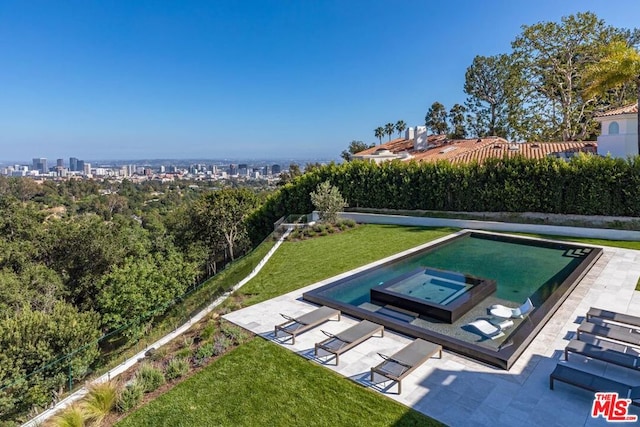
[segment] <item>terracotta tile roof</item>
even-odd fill
[[[365,155],[370,155],[376,152],[376,151],[385,149],[395,153],[402,151],[407,151],[413,148],[413,141],[400,138],[393,140],[367,149],[362,151],[355,154],[356,156]]]
[[[552,155],[559,155],[567,158],[577,152],[584,152],[594,154],[597,152],[597,145],[593,142],[556,142],[534,143],[510,143],[505,140],[487,144],[482,144],[474,148],[468,149],[449,159],[452,163],[469,163],[475,161],[481,163],[490,158],[514,157],[519,155],[528,158],[533,158],[540,159]],[[438,161],[437,155],[427,161]]]
[[[638,103],[636,103],[618,108],[609,110],[595,114],[596,117],[612,116],[626,114],[638,114]]]
[[[355,156],[368,155],[374,154],[377,150],[388,150],[393,153],[398,153],[404,151],[412,152],[414,145],[414,141],[412,140],[398,138],[387,142],[364,150],[355,154]],[[446,140],[446,135],[442,134],[443,135],[429,135],[427,138],[427,144],[437,145]]]
[[[512,143],[503,138],[494,136],[485,138],[454,140],[447,140],[445,135],[430,135],[427,141],[432,148],[425,150],[413,150],[413,140],[398,139],[373,147],[358,153],[354,156],[361,156],[374,154],[377,150],[387,150],[395,154],[402,152],[408,152],[412,157],[402,160],[411,160],[431,162],[436,162],[440,160],[446,160],[452,163],[464,163],[477,162],[481,163],[490,158],[514,157],[519,155],[528,158],[543,158],[550,155],[558,155],[564,157],[568,157],[577,152],[597,154],[597,144],[593,142],[550,142]]]

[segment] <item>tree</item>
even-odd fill
[[[385,128],[380,126],[374,130],[375,137],[379,139],[379,143],[381,144],[381,141],[385,134]]]
[[[517,123],[518,133],[529,139],[551,140],[560,139],[564,141],[582,139],[589,135],[596,126],[592,118],[596,106],[593,98],[583,99],[583,79],[587,66],[596,62],[603,56],[605,45],[617,34],[613,28],[605,26],[604,22],[591,12],[586,12],[562,18],[560,23],[552,22],[542,22],[529,26],[523,26],[523,32],[512,43],[515,67],[519,72],[522,84],[518,96],[520,105],[524,107]]]
[[[466,137],[465,118],[466,108],[459,104],[454,104],[449,113],[449,117],[451,124],[451,130],[450,138],[455,139],[462,139]]]
[[[393,123],[387,123],[384,128],[385,130],[385,132],[388,136],[390,141],[395,129],[395,127]]]
[[[299,165],[294,163],[290,163],[288,171],[280,172],[280,180],[278,185],[282,186],[293,181],[297,177],[302,175]]]
[[[471,65],[466,69],[464,91],[469,96],[464,103],[470,113],[469,118],[470,125],[478,137],[492,135],[507,137],[508,109],[508,99],[510,95],[510,84],[512,73],[511,59],[508,55],[503,54],[489,57],[476,56]]]
[[[636,86],[638,107],[637,136],[638,134],[638,152],[640,155],[640,53],[635,49],[623,41],[615,41],[608,45],[606,51],[605,55],[599,62],[592,65],[587,71],[585,78],[587,83],[586,92],[586,96],[590,97],[603,94],[609,90],[621,86],[626,83],[631,82],[635,82]]]
[[[402,132],[406,129],[406,123],[402,120],[396,121],[395,128],[398,133],[398,137],[401,137]]]
[[[174,300],[177,297],[182,295],[192,283],[196,271],[191,264],[185,262],[181,254],[172,247],[168,247],[163,254],[159,253],[142,258],[128,258],[121,267],[116,267],[101,279],[100,290],[98,301],[103,318],[103,324],[109,330],[128,325],[123,335],[130,338],[139,337],[154,316],[162,315]]]
[[[348,206],[337,187],[331,185],[329,181],[325,181],[318,185],[315,192],[310,193],[312,203],[317,211],[319,211],[321,221],[332,223],[337,222],[337,215],[343,208]]]
[[[447,117],[447,113],[444,105],[436,101],[432,104],[427,113],[425,117],[425,124],[428,129],[434,134],[444,134],[448,132]]]
[[[50,403],[51,394],[67,383],[69,371],[76,378],[82,378],[99,355],[99,350],[96,339],[101,335],[99,327],[99,315],[91,311],[82,313],[68,303],[57,302],[50,312],[36,311],[27,306],[17,308],[0,320],[0,398],[0,424],[16,414],[30,409],[35,405],[42,407]],[[12,387],[3,388],[11,383]],[[26,381],[19,381],[22,377]],[[68,355],[66,359],[60,358]]]
[[[231,260],[235,260],[236,250],[236,246],[243,244],[246,240],[246,218],[257,208],[259,203],[258,199],[254,193],[248,189],[243,188],[239,189],[222,189],[205,195],[199,208],[203,210],[199,214],[207,217],[208,232],[214,233],[220,233],[225,243],[224,245]]]
[[[362,141],[353,140],[349,145],[348,149],[342,151],[341,156],[345,161],[351,161],[353,154],[363,151],[371,147]]]

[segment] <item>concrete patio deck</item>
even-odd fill
[[[563,350],[567,342],[575,336],[575,330],[591,306],[640,316],[640,293],[634,290],[640,271],[640,251],[604,247],[604,253],[509,371],[498,369],[444,350],[442,359],[432,358],[403,380],[401,396],[396,394],[397,386],[390,382],[373,384],[369,380],[369,370],[382,360],[376,353],[391,354],[410,342],[411,338],[385,330],[384,338],[373,337],[340,356],[340,363],[337,367],[333,358],[314,357],[314,344],[327,337],[320,330],[336,333],[354,324],[359,320],[343,316],[341,322],[331,321],[296,337],[295,346],[283,337],[274,339],[274,325],[284,321],[278,313],[283,313],[296,317],[317,307],[302,300],[301,296],[306,291],[328,283],[330,279],[253,306],[227,314],[224,318],[306,358],[311,359],[359,383],[444,423],[453,426],[590,426],[609,425],[603,418],[593,419],[590,415],[593,397],[592,393],[558,382],[554,391],[549,389],[549,376],[558,361],[563,359]],[[593,360],[582,359],[572,355],[572,364],[580,363],[583,368],[617,379],[640,385],[640,373]],[[640,415],[640,410],[634,406],[629,413]]]

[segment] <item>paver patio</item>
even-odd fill
[[[602,256],[574,290],[511,369],[507,371],[483,364],[444,350],[442,359],[432,358],[403,380],[401,396],[396,394],[397,386],[390,382],[374,384],[369,381],[369,370],[382,360],[376,353],[392,354],[410,342],[411,338],[386,330],[383,338],[373,337],[341,356],[339,366],[332,358],[314,356],[314,344],[327,337],[320,330],[336,333],[356,323],[357,319],[343,316],[340,322],[330,321],[317,328],[298,336],[294,346],[284,339],[274,339],[274,325],[283,321],[279,312],[295,317],[314,309],[315,305],[303,301],[301,296],[306,291],[325,284],[334,279],[329,279],[261,303],[227,314],[224,318],[343,375],[448,425],[507,426],[588,426],[609,425],[603,418],[594,419],[590,416],[593,394],[562,383],[557,384],[554,391],[549,389],[549,376],[558,361],[563,359],[563,350],[567,342],[575,336],[575,330],[591,306],[640,316],[640,292],[634,291],[640,272],[640,251],[604,247]],[[640,373],[605,363],[572,355],[572,363],[581,363],[584,369],[640,385]],[[640,415],[640,410],[634,406],[629,413]]]

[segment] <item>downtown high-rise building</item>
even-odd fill
[[[43,174],[48,173],[47,160],[46,158],[33,158],[32,161],[32,169],[38,171]]]

